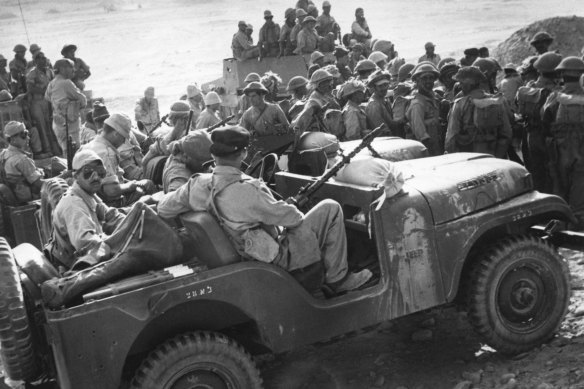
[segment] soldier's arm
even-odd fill
[[[71,80],[68,80],[68,82],[64,84],[65,91],[67,96],[70,100],[79,102],[79,103],[81,107],[85,107],[87,103],[87,101],[86,97],[75,85]]]
[[[169,219],[177,216],[183,213],[193,210],[189,202],[190,194],[190,188],[198,177],[191,177],[187,183],[176,190],[165,194],[159,202],[157,208],[158,215],[163,218]]]

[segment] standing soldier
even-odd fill
[[[316,31],[320,36],[325,37],[330,33],[334,34],[335,40],[340,34],[340,28],[335,19],[335,18],[330,15],[331,3],[327,0],[325,0],[322,5],[323,13],[317,18]]]
[[[413,138],[423,143],[428,150],[430,155],[434,156],[443,154],[443,149],[440,143],[441,126],[440,121],[440,102],[438,97],[433,90],[435,82],[440,74],[433,64],[428,62],[424,62],[415,66],[413,70],[412,77],[417,89],[417,91],[412,99],[409,107],[406,112],[406,116],[410,125],[411,133],[405,135],[409,138]]]
[[[265,24],[260,28],[258,41],[258,45],[260,48],[260,58],[265,57],[274,57],[278,56],[279,52],[279,45],[278,43],[280,35],[280,28],[279,24],[273,22],[273,16],[270,10],[266,10],[264,13]]]
[[[435,45],[431,42],[427,42],[425,45],[425,54],[418,59],[418,63],[425,62],[430,62],[434,64],[437,68],[441,59],[440,55],[436,54],[435,51]]]
[[[533,46],[537,53],[539,55],[543,54],[547,52],[554,39],[551,35],[544,31],[542,31],[535,34],[530,42],[530,45]]]
[[[259,56],[259,49],[257,46],[253,46],[253,42],[247,34],[246,31],[248,26],[245,21],[238,21],[238,30],[233,36],[232,41],[232,45],[233,57],[239,60],[243,60],[247,59],[256,58]]]
[[[296,24],[295,22],[296,14],[294,9],[288,8],[285,12],[285,21],[280,31],[279,42],[279,47],[280,49],[278,57],[284,56],[288,56],[293,55],[293,51],[295,48],[292,43],[291,38],[291,34]]]
[[[560,89],[557,80],[555,69],[560,63],[563,58],[558,54],[549,52],[540,56],[533,64],[539,74],[538,79],[529,83],[525,86],[518,89],[516,97],[518,112],[522,117],[526,134],[525,140],[527,144],[527,154],[524,159],[526,167],[532,175],[534,186],[536,190],[550,194],[553,188],[549,171],[549,158],[548,147],[542,123],[541,110],[551,93]]]
[[[253,135],[259,136],[274,135],[287,131],[289,127],[289,123],[283,111],[277,104],[267,103],[265,100],[268,90],[259,82],[253,82],[245,87],[244,92],[249,98],[251,102],[251,106],[243,115],[241,119],[240,125],[245,128]]]
[[[186,100],[190,106],[192,111],[193,111],[193,115],[191,125],[191,130],[194,130],[199,117],[204,107],[203,97],[201,91],[196,84],[192,84],[187,86],[187,91]]]
[[[499,158],[506,158],[507,150],[511,140],[512,132],[507,109],[502,95],[494,96],[488,94],[480,87],[485,75],[475,66],[461,68],[457,73],[454,79],[461,84],[463,96],[455,101],[450,114],[445,142],[446,152],[470,152],[487,153]]]
[[[217,123],[221,121],[221,120],[217,113],[219,109],[221,104],[221,100],[218,94],[213,91],[209,91],[204,97],[204,101],[206,108],[200,115],[196,125],[196,129],[201,129],[210,127]]]
[[[10,74],[6,69],[7,64],[7,60],[4,56],[0,54],[0,91],[5,90],[9,92],[10,92]]]
[[[21,44],[17,44],[13,50],[15,53],[14,59],[9,63],[9,68],[12,81],[11,82],[11,94],[15,97],[21,94],[26,92],[26,72],[27,62],[25,58],[25,54],[27,50],[25,46]]]
[[[41,47],[37,44],[34,43],[30,45],[29,50],[33,59],[27,63],[27,71],[31,69],[35,66],[34,62],[34,58],[36,53],[41,52]],[[47,66],[48,68],[52,68],[52,66],[51,61],[47,58],[46,57]]]
[[[507,102],[511,107],[514,112],[517,112],[517,107],[515,99],[518,89],[523,86],[523,82],[518,72],[513,64],[509,63],[503,69],[505,75],[500,84],[499,89],[504,96]]]
[[[363,83],[357,80],[351,80],[342,86],[342,98],[348,101],[342,112],[342,115],[345,128],[345,133],[342,140],[355,140],[360,139],[366,135],[370,130],[367,124],[367,117],[364,110],[359,105],[364,102],[366,97],[365,94],[366,87]]]
[[[469,48],[464,50],[464,56],[460,61],[460,65],[464,67],[465,66],[471,66],[478,57],[479,59],[479,52],[478,48]]]
[[[451,103],[454,102],[455,96],[454,87],[457,81],[452,78],[457,73],[460,68],[455,62],[450,62],[442,65],[442,66],[439,70],[440,73],[439,80],[444,87],[444,91],[443,98]]]
[[[296,23],[291,32],[290,35],[291,46],[293,47],[293,51],[296,52],[298,36],[303,27],[303,23],[304,19],[308,16],[307,12],[303,9],[298,7],[295,11],[296,19]]]
[[[369,50],[372,36],[367,22],[364,16],[364,12],[363,8],[358,8],[355,10],[355,14],[356,20],[352,23],[351,30],[352,34],[352,38],[357,40],[358,42],[363,43],[366,49]]]
[[[145,92],[143,97],[136,101],[134,110],[135,114],[135,120],[143,125],[147,132],[149,133],[154,125],[156,125],[160,120],[160,115],[158,101],[155,96],[155,88],[151,86],[146,88]]]
[[[70,59],[74,64],[74,72],[73,76],[71,80],[82,92],[85,87],[85,80],[91,76],[90,67],[80,58],[76,57],[77,46],[73,44],[66,44],[61,51],[64,58]]]
[[[323,39],[317,35],[315,28],[316,20],[313,16],[306,16],[302,22],[302,28],[298,34],[297,39],[297,45],[294,51],[295,53],[300,55],[305,54],[311,54],[317,49],[319,41]]]
[[[40,137],[42,153],[48,156],[52,154],[59,155],[60,153],[58,145],[53,140],[50,116],[51,115],[49,102],[44,99],[47,88],[50,82],[55,77],[52,69],[48,68],[48,64],[43,52],[39,51],[35,53],[33,60],[35,66],[30,70],[26,77],[28,94],[28,101],[30,108],[30,112],[33,126],[36,127]]]
[[[365,111],[367,118],[371,128],[376,128],[381,125],[385,125],[385,131],[387,135],[405,137],[404,130],[403,121],[398,121],[393,119],[393,114],[391,104],[387,98],[387,94],[391,79],[390,75],[387,71],[379,70],[369,76],[367,84],[373,93],[367,104]]]
[[[85,96],[76,86],[71,79],[74,75],[74,63],[69,59],[64,58],[56,61],[54,66],[56,75],[54,79],[49,83],[45,93],[45,99],[51,102],[53,110],[53,122],[52,127],[63,153],[63,157],[67,157],[67,132],[76,146],[80,146],[80,109],[86,106],[87,101]]]
[[[314,72],[315,71],[323,67],[325,58],[324,54],[319,51],[315,51],[311,54],[310,61],[310,65],[308,71],[308,78],[310,78]]]
[[[576,229],[580,230],[584,228],[584,171],[584,160],[582,156],[584,152],[584,90],[580,84],[580,79],[584,71],[584,61],[576,56],[564,58],[556,68],[560,73],[564,83],[563,89],[552,93],[544,105],[543,114],[543,120],[545,128],[553,137],[551,162],[554,169],[554,174],[552,178],[554,182],[554,193],[564,198],[570,205],[577,221]]]

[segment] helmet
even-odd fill
[[[260,77],[258,73],[250,73],[245,77],[244,82],[247,83],[254,82],[258,82],[260,81]]]
[[[63,55],[64,57],[65,53],[66,53],[72,50],[72,51],[76,51],[77,50],[77,46],[73,44],[68,44],[64,45],[61,51],[61,55]]]
[[[209,105],[220,104],[221,102],[221,100],[219,96],[216,92],[212,91],[209,91],[204,97],[204,101],[205,105]]]
[[[388,82],[392,81],[391,80],[391,75],[386,71],[380,69],[371,74],[368,78],[367,83],[368,86],[372,87],[378,83],[383,80],[385,80]]]
[[[268,94],[268,91],[266,87],[260,82],[250,82],[243,90],[244,94],[246,94],[246,95],[250,92],[255,92],[259,94]]]
[[[443,66],[447,64],[448,63],[456,62],[456,59],[451,57],[447,57],[442,59],[441,59],[438,64],[438,70],[441,70]]]
[[[374,51],[369,55],[368,59],[372,61],[376,64],[381,61],[386,61],[388,58],[388,56],[382,52],[380,51]]]
[[[287,10],[286,8],[285,15],[286,20],[287,18],[293,15],[295,16],[295,9],[291,8],[288,8]]]
[[[562,56],[556,53],[552,52],[546,52],[540,56],[533,64],[533,67],[541,73],[549,73],[554,72],[555,68],[559,65],[562,60]]]
[[[38,51],[42,50],[41,49],[41,48],[38,44],[34,43],[30,45],[29,50],[32,53]]]
[[[315,86],[324,81],[331,80],[333,79],[333,76],[327,71],[323,69],[317,69],[312,75],[309,82]]]
[[[574,56],[570,56],[563,59],[560,63],[555,69],[557,71],[562,71],[562,74],[572,75],[576,76],[580,76],[584,71],[584,61],[578,57]]]
[[[289,91],[293,91],[299,88],[300,87],[308,84],[308,79],[302,76],[296,76],[292,78],[291,78],[288,84],[287,89]]]
[[[26,52],[27,50],[25,46],[21,44],[17,44],[14,48],[13,50],[15,53],[20,52]]]
[[[172,104],[170,108],[170,113],[173,114],[181,114],[188,113],[190,110],[190,105],[184,101],[180,100],[182,101],[177,101]]]
[[[412,71],[415,67],[415,65],[410,63],[405,63],[399,68],[398,73],[398,82],[402,82],[412,77],[411,76]]]
[[[443,65],[440,69],[440,77],[444,77],[450,74],[456,74],[457,72],[460,68],[461,67],[454,62],[449,62],[444,64]]]
[[[464,67],[459,69],[455,76],[453,76],[453,79],[460,82],[465,79],[472,79],[480,83],[486,81],[486,78],[482,71],[477,67],[473,65],[474,66],[470,66]]]
[[[440,74],[436,68],[433,63],[425,61],[416,65],[413,70],[411,78],[414,80],[420,75],[424,73],[431,73],[435,75],[437,79],[438,78]]]
[[[497,73],[501,68],[497,61],[491,58],[477,58],[472,65],[472,66],[476,67],[487,76],[489,76]]]
[[[377,65],[372,61],[370,59],[366,59],[358,62],[355,67],[354,70],[355,73],[366,71],[373,71],[377,69]]]
[[[364,84],[361,82],[357,80],[353,80],[346,82],[342,87],[342,96],[343,98],[347,98],[351,96],[353,94],[360,91],[365,93],[366,88]]]
[[[546,42],[546,41],[550,43],[554,40],[552,36],[546,32],[542,31],[535,34],[530,42],[531,46],[539,42]]]
[[[317,51],[312,52],[311,56],[310,57],[310,61],[313,63],[317,60],[325,57],[324,54],[317,50]]]
[[[336,66],[331,64],[331,65],[324,66],[322,69],[323,69],[330,73],[333,77],[334,78],[340,78],[341,76],[341,75],[337,67]]]

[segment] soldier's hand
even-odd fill
[[[136,181],[136,185],[144,191],[145,193],[150,194],[154,193],[156,189],[156,187],[153,182],[147,179],[141,179],[143,180]]]

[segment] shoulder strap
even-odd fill
[[[258,116],[253,123],[252,126],[255,130],[255,125],[258,123],[260,118],[262,117],[268,106],[268,103],[266,103]]]

